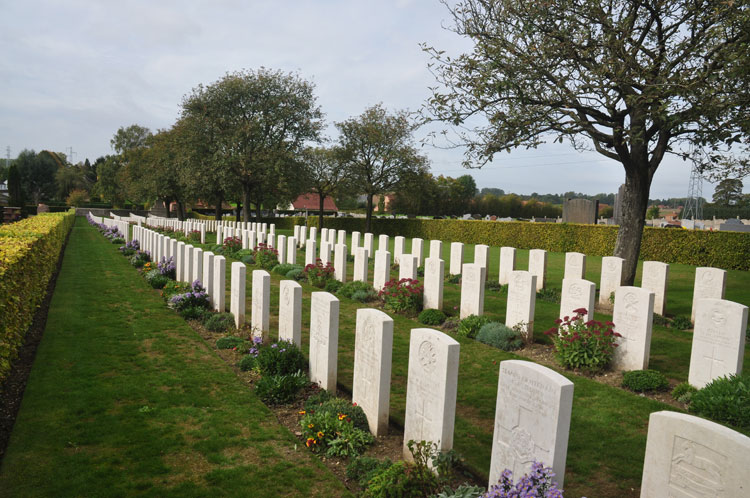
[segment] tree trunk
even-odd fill
[[[324,202],[325,196],[323,195],[319,195],[319,228],[321,231],[323,227],[324,209]]]
[[[250,221],[251,192],[249,186],[243,186],[243,203],[244,207],[243,214],[243,221],[247,223]]]
[[[618,232],[615,248],[614,255],[624,259],[623,272],[623,285],[632,286],[635,279],[646,213],[648,205],[648,197],[650,190],[651,176],[648,172],[648,167],[644,165],[643,167],[626,167],[626,179],[622,202],[622,220]]]
[[[181,222],[185,220],[185,215],[184,206],[182,201],[178,200],[177,202],[178,210],[178,218]]]
[[[238,199],[236,202],[235,215],[236,221],[241,221],[241,217],[242,201]]]
[[[171,218],[171,209],[170,211],[171,199],[169,198],[164,198],[163,200],[166,212],[166,216],[167,218]]]
[[[261,202],[257,202],[256,205],[256,218],[257,222],[261,222],[262,218],[262,206]]]
[[[216,203],[215,208],[215,220],[220,221],[221,221],[222,217],[222,207],[223,199],[219,198]]]
[[[371,232],[371,226],[373,206],[373,194],[367,194],[366,220],[365,233]]]

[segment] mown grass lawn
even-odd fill
[[[189,496],[349,496],[345,487],[318,459],[299,447],[293,435],[279,425],[274,416],[181,318],[165,306],[160,298],[128,263],[84,218],[78,218],[71,234],[49,313],[46,330],[37,355],[5,458],[0,469],[0,496]]]
[[[566,495],[606,497],[639,496],[649,413],[661,410],[675,410],[671,406],[601,384],[588,378],[562,372],[575,383],[575,388],[565,482]],[[489,469],[499,361],[523,358],[468,339],[455,337],[461,344],[457,407],[454,446],[476,472],[487,477]],[[687,381],[692,333],[654,326],[650,367],[660,370],[675,381]],[[397,425],[403,425],[410,329],[422,326],[415,320],[392,314],[394,321],[394,337],[391,397],[391,417]],[[341,297],[339,335],[338,381],[341,387],[350,392],[352,385],[354,338],[356,310],[366,305]],[[690,315],[694,266],[670,265],[667,311],[668,315]],[[725,298],[750,305],[750,276],[748,272],[729,271]],[[542,332],[552,326],[559,313],[559,304],[536,300],[535,341],[548,342]],[[547,280],[549,288],[560,289],[564,265],[564,254],[549,253]],[[485,314],[504,321],[506,297],[499,292],[486,291]],[[271,337],[277,337],[279,281],[283,278],[271,272]],[[310,292],[320,290],[303,283],[303,350],[308,351],[309,335]],[[450,314],[457,314],[454,307],[459,305],[460,290],[457,284],[446,284],[444,310]],[[601,257],[587,257],[586,278],[599,284]],[[499,264],[499,247],[490,249],[489,279],[497,279]],[[528,268],[528,251],[518,250],[516,269]],[[251,266],[248,270],[246,295],[248,311],[251,303]],[[474,246],[466,245],[464,253],[464,262],[473,262]],[[450,249],[448,241],[443,242],[443,258],[448,265]],[[348,263],[347,280],[351,280],[354,264]],[[304,249],[297,256],[297,262],[304,265]],[[230,275],[229,263],[227,269],[227,304]],[[609,315],[597,313],[597,319],[612,319]],[[213,233],[205,247],[210,248],[215,240]],[[745,353],[746,365],[750,358],[750,344]],[[371,258],[369,278],[372,282],[373,263]],[[278,230],[280,234],[291,235],[291,230]],[[640,283],[640,268],[635,284]],[[426,240],[425,257],[430,246]],[[405,250],[410,252],[410,241]]]

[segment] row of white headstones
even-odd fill
[[[490,483],[497,482],[503,469],[510,468],[517,476],[529,470],[532,460],[542,461],[553,468],[562,487],[574,384],[546,367],[523,361],[501,361],[491,466]],[[666,490],[715,489],[743,489],[743,479],[733,482],[732,473],[727,471],[735,462],[750,463],[750,439],[730,429],[696,417],[668,412],[651,414],[643,481],[642,496],[662,496]],[[425,440],[437,442],[441,450],[451,449],[456,399],[459,344],[447,335],[431,329],[413,329],[411,333],[404,441]],[[393,322],[387,314],[375,309],[359,309],[357,315],[354,370],[353,400],[364,409],[374,435],[383,434],[388,427]],[[313,292],[311,299],[310,347],[310,380],[329,390],[336,389],[338,338],[338,298],[326,292]],[[225,259],[170,239],[146,229],[137,232],[158,255],[159,247],[165,248],[165,256],[176,255],[179,280],[190,281],[208,276],[215,289],[225,289]],[[696,373],[713,378],[720,375],[718,367],[729,365],[716,359],[727,344],[726,327],[735,328],[720,308],[729,301],[697,299],[696,334],[705,331],[706,340],[694,341],[690,377],[693,384],[694,364],[700,364],[700,347],[696,352],[696,342],[710,343],[711,353],[707,367]],[[292,280],[282,280],[279,310],[279,338],[301,344],[302,287]],[[269,328],[270,275],[261,269],[252,273],[252,302],[251,325],[256,334],[267,333]],[[639,288],[615,288],[615,323],[642,324],[641,312],[653,313],[653,291],[645,300],[651,311],[639,308]],[[245,265],[236,261],[232,266],[230,307],[238,326],[245,322]],[[725,271],[699,267],[696,277],[696,288],[711,289],[718,272],[723,294]],[[585,281],[585,288],[595,287],[592,282],[565,277],[562,292],[575,295],[575,285]],[[569,259],[576,274],[585,264],[585,256],[574,254],[566,260],[566,277]],[[206,287],[216,309],[224,311],[223,293]],[[623,350],[645,354],[646,365],[631,368],[646,368],[649,348],[627,347],[633,339],[623,339]],[[462,267],[463,282],[474,265],[481,267],[475,280],[484,284],[484,267],[475,263]],[[530,272],[510,271],[509,304],[516,275]],[[743,343],[737,360],[736,352],[732,359],[741,371]],[[730,320],[747,323],[747,307],[742,318],[729,316]],[[270,242],[273,238],[260,231],[255,235]],[[288,241],[279,236],[275,245],[279,248]],[[295,237],[288,244],[297,253]],[[315,239],[309,238],[307,247],[315,247]],[[593,309],[593,292],[582,293],[589,297]],[[534,280],[521,287],[536,288]],[[411,457],[404,444],[405,458]],[[603,272],[610,266],[603,262]],[[716,467],[717,459],[725,464]],[[628,304],[618,310],[620,302]],[[407,259],[417,259],[412,253]]]

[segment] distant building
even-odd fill
[[[277,206],[279,211],[301,211],[318,212],[320,208],[320,195],[313,193],[307,193],[300,196],[285,207],[282,205]],[[324,200],[324,213],[338,213],[338,209],[333,198],[330,196],[326,196]]]
[[[0,203],[3,204],[7,204],[9,200],[9,195],[8,190],[7,179],[6,181],[0,182]]]
[[[389,212],[391,209],[391,205],[395,199],[395,194],[386,194],[383,196],[384,200],[384,212]],[[381,211],[379,209],[381,196],[379,195],[373,195],[373,211],[377,212]]]

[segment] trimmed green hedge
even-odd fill
[[[399,235],[410,238],[419,237],[424,239],[463,242],[469,244],[486,244],[492,246],[509,246],[521,249],[543,249],[553,252],[580,252],[595,256],[608,256],[613,254],[618,228],[614,226],[558,223],[502,222],[475,220],[380,219],[372,218],[373,234]],[[645,227],[643,235],[640,259],[729,269],[750,270],[750,233],[683,230]],[[350,231],[364,231],[364,218],[340,218],[328,217],[324,219],[325,227]],[[288,220],[290,229],[293,221],[303,225],[305,218],[282,218],[276,220]],[[308,226],[317,226],[317,217],[309,217]],[[283,228],[277,221],[277,227]]]
[[[19,347],[23,344],[24,336],[32,322],[35,313],[45,296],[45,291],[59,259],[64,241],[75,220],[75,212],[71,210],[65,213],[46,213],[8,225],[0,225],[0,383],[6,378],[11,367],[11,363],[17,356]]]

